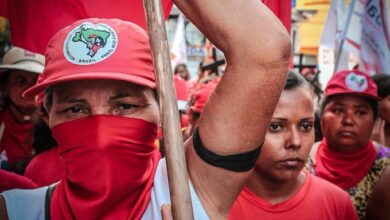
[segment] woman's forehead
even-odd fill
[[[368,107],[370,107],[370,104],[368,99],[362,96],[346,94],[347,95],[339,95],[332,97],[330,97],[329,104],[327,105],[339,105],[357,107],[363,106]]]
[[[84,80],[68,82],[63,83],[53,86],[53,92],[59,97],[79,95],[97,94],[102,95],[106,95],[108,96],[120,94],[127,94],[133,96],[144,96],[148,93],[152,93],[153,91],[152,89],[142,86],[137,85],[129,82],[124,81],[112,80],[102,80]]]
[[[305,117],[311,117],[314,115],[313,102],[313,97],[309,89],[303,87],[291,90],[285,90],[283,91],[276,108],[273,117],[279,117],[283,116],[284,117],[290,116]]]

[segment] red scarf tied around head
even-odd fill
[[[357,151],[352,153],[342,153],[334,151],[328,146],[326,141],[327,140],[323,139],[318,149],[316,156],[316,165],[315,169],[316,175],[331,182],[336,185],[345,190],[347,190],[356,185],[361,181],[371,168],[372,165],[376,158],[376,151],[372,141],[369,141],[366,146],[363,147]]]
[[[56,126],[52,129],[53,135],[59,145],[59,151],[60,157],[65,167],[65,176],[54,191],[51,203],[51,219],[140,219],[144,212],[150,200],[150,193],[153,183],[155,173],[160,155],[154,144],[157,133],[157,126],[143,120],[118,116],[98,115],[67,122]]]

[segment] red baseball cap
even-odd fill
[[[191,109],[200,113],[204,110],[203,109],[207,102],[209,97],[214,90],[218,83],[220,79],[218,78],[215,79],[211,81],[206,84],[200,84],[198,89],[194,92],[194,104],[195,105],[191,106]]]
[[[140,27],[130,22],[124,21],[117,19],[107,19],[91,18],[78,21],[56,33],[48,43],[45,54],[46,62],[45,68],[36,85],[25,91],[23,95],[27,97],[37,95],[43,91],[49,86],[69,81],[92,79],[108,79],[125,81],[155,89],[156,86],[151,54],[147,33]]]
[[[367,97],[371,99],[377,100],[381,99],[377,95],[377,87],[374,81],[369,76],[364,73],[357,70],[344,70],[334,74],[326,86],[324,95],[329,96],[343,94],[348,94],[359,95]]]

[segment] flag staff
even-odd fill
[[[182,220],[183,219],[189,220],[193,219],[193,214],[190,195],[186,161],[185,158],[182,134],[179,122],[179,113],[177,105],[176,96],[173,84],[173,77],[171,64],[169,54],[168,44],[162,8],[160,0],[143,0],[146,18],[149,40],[152,51],[153,58],[157,83],[161,120],[164,138],[164,144],[165,148],[171,201],[173,218]]]

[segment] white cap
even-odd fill
[[[0,72],[2,72],[8,70],[20,70],[41,74],[43,71],[45,63],[45,58],[43,55],[36,53],[17,47],[12,47],[4,56],[2,62],[2,64],[0,64]]]

